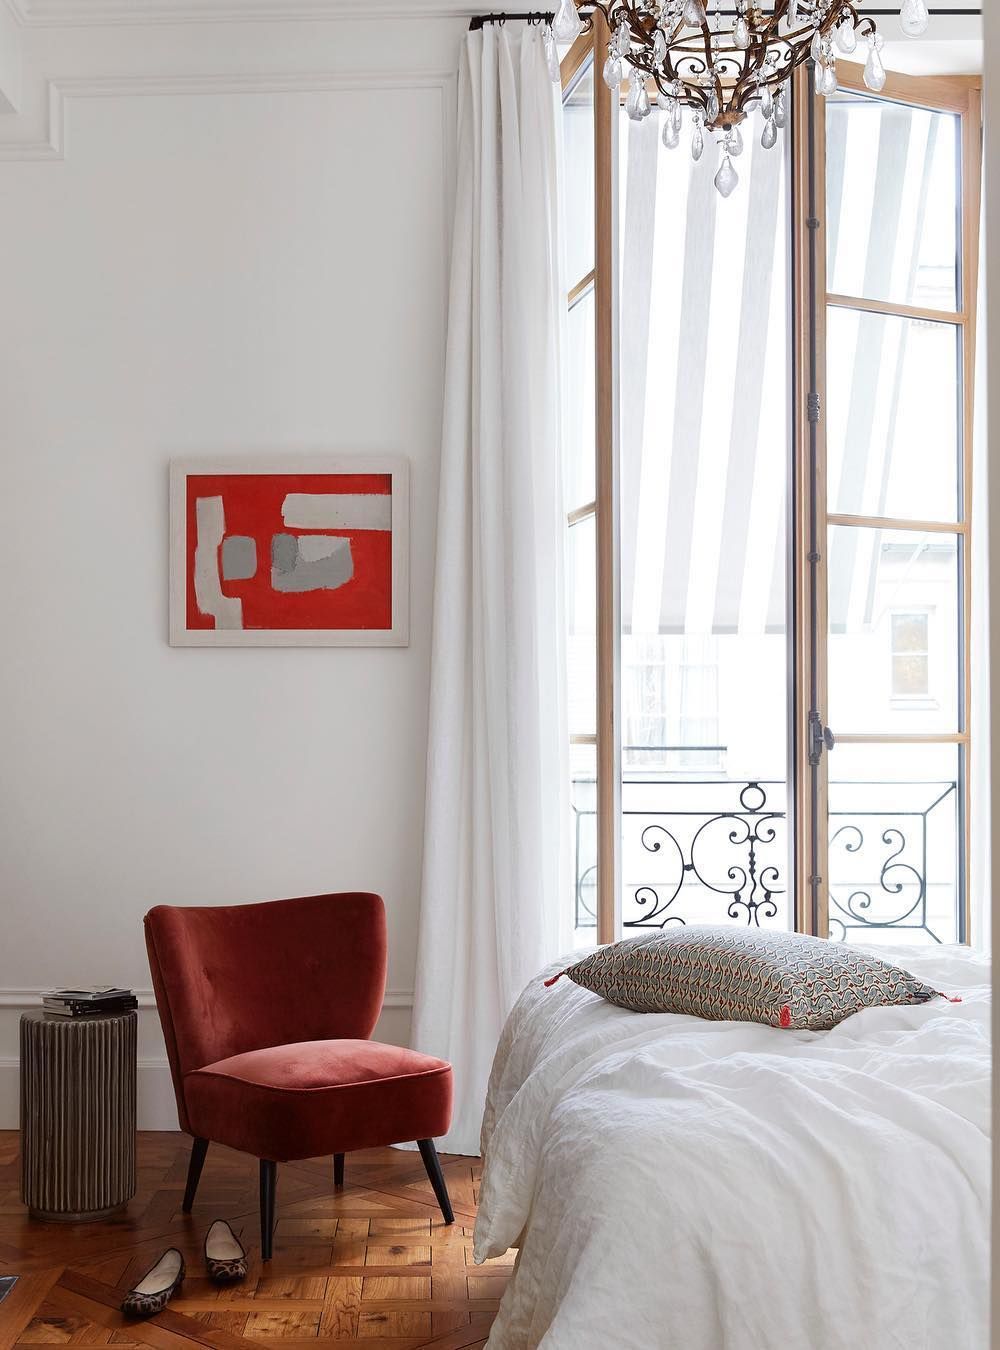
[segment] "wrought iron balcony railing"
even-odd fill
[[[789,860],[785,782],[653,776],[633,771],[623,781],[623,927],[629,931],[690,922],[792,925],[787,879]],[[958,941],[957,782],[832,783],[830,819],[830,936],[864,938],[880,930],[937,942]],[[595,928],[596,827],[592,776],[574,777],[576,928]]]

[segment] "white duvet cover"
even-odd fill
[[[979,1350],[988,1345],[989,1091],[989,964],[963,948],[878,948],[878,954],[964,1001],[860,1012],[829,1032],[794,1031],[621,1010],[565,979],[547,990],[540,977],[529,986],[510,1015],[496,1054],[483,1124],[484,1173],[475,1236],[476,1262],[521,1247],[488,1344],[491,1350]]]

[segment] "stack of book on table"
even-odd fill
[[[56,989],[43,994],[42,1002],[45,1012],[66,1017],[77,1017],[111,1013],[121,1013],[137,1008],[137,999],[132,990],[113,987],[91,987],[80,989]]]

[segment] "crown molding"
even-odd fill
[[[5,0],[8,6],[21,24],[27,27],[56,27],[177,24],[357,20],[451,20],[467,18],[482,11],[483,6],[472,0]],[[516,8],[530,9],[528,4]]]
[[[37,1009],[43,994],[49,992],[50,986],[23,988],[0,988],[0,1007],[18,1011],[27,1011]],[[388,989],[383,1000],[383,1009],[410,1009],[413,1005],[413,991]],[[152,989],[136,989],[135,992],[140,1009],[154,1009],[156,1005]],[[159,1065],[159,1060],[151,1061]]]

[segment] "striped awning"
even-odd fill
[[[840,308],[831,310],[828,322],[827,438],[830,508],[848,515],[920,519],[955,518],[958,488],[958,332],[946,324]],[[958,122],[954,116],[845,94],[831,106],[827,119],[827,222],[830,291],[955,313],[957,276],[954,207]],[[857,632],[876,623],[875,599],[885,542],[879,530],[835,530],[829,556],[829,611],[831,632]],[[950,440],[954,470],[935,480],[928,469],[946,466]]]
[[[659,144],[658,116],[628,125],[623,136],[621,386],[622,426],[622,607],[625,633],[775,633],[785,629],[785,487],[788,475],[790,369],[786,173],[783,151],[762,149],[756,118],[746,124],[747,149],[736,162],[742,182],[727,201],[714,188],[718,152],[710,141],[697,165],[683,148],[667,153]]]

